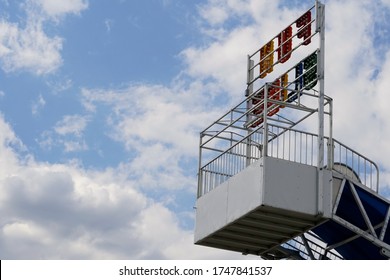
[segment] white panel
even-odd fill
[[[289,211],[297,212],[314,216],[318,215],[317,192],[317,171],[316,167],[301,164],[274,158],[267,157],[256,162],[216,188],[198,199],[197,201],[195,237],[195,242],[199,241],[212,234],[238,219],[242,218],[253,210],[258,209],[263,206],[269,206],[282,211],[286,211],[287,216]],[[332,207],[332,172],[324,170],[324,193],[320,196],[323,200],[324,217],[330,217]]]
[[[228,204],[227,223],[232,222],[237,219],[242,217],[262,204],[263,171],[263,163],[262,159],[250,166],[229,180],[228,193]]]
[[[195,242],[207,236],[226,225],[227,221],[227,195],[228,185],[229,181],[222,184],[213,190],[204,195],[197,200],[196,205],[196,218],[195,237]]]
[[[266,158],[265,165],[265,177],[264,204],[269,206],[313,215],[317,215],[317,172],[316,167],[301,164],[273,158]]]

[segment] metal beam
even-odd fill
[[[331,250],[346,244],[353,241],[354,240],[361,237],[359,234],[355,234],[354,236],[348,238],[337,243],[335,243],[331,245],[327,246],[326,250]],[[382,222],[374,227],[374,229],[377,229],[381,227],[384,223]],[[367,232],[368,230],[364,231]]]
[[[379,239],[383,241],[385,236],[385,234],[387,230],[390,217],[390,207],[388,207],[387,214],[386,214],[383,227],[381,231]]]
[[[343,191],[346,183],[346,179],[344,178],[341,183],[340,188],[335,201],[333,208],[333,213],[335,214],[338,208],[338,206],[340,202]]]
[[[318,214],[323,214],[324,210],[323,202],[324,180],[324,126],[324,97],[325,93],[324,84],[325,73],[324,69],[325,59],[324,54],[325,56],[325,6],[318,1],[317,0],[315,4],[316,12],[316,32],[319,32],[319,46],[320,44],[317,66],[318,79],[320,87],[319,89],[318,108],[318,159],[317,169],[318,173],[317,184],[317,210]]]
[[[379,247],[381,247],[390,251],[390,245],[382,241],[381,240],[356,226],[340,217],[336,215],[333,215],[333,220],[343,226],[355,233],[366,239],[371,242],[375,245]]]
[[[390,259],[390,251],[384,248],[381,248],[381,254],[386,257]]]
[[[300,234],[300,238],[301,238],[306,249],[310,258],[313,260],[315,260],[315,258],[311,248],[309,245],[307,240],[305,236],[304,235],[303,233],[301,236]]]
[[[351,191],[360,211],[367,226],[371,233],[374,237],[378,238],[378,237],[368,216],[357,192],[353,183],[349,183]]]

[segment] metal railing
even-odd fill
[[[204,146],[200,148],[213,152],[213,158],[199,168],[198,197],[199,197],[212,190],[232,177],[263,156],[263,151],[262,146],[264,134],[264,128],[259,129],[251,132],[245,137],[231,131],[231,137],[223,137],[223,134],[218,134],[218,146],[226,148],[212,148]],[[268,125],[268,139],[267,156],[307,165],[313,166],[317,166],[318,162],[318,135],[300,130],[274,125]],[[332,169],[352,179],[377,192],[378,192],[379,176],[379,170],[377,165],[373,161],[338,141],[334,139],[325,138],[327,145],[327,149],[324,156],[327,164],[324,168]],[[205,151],[200,154],[205,156]]]
[[[198,197],[199,197],[215,188],[217,186],[228,180],[231,177],[235,175],[257,160],[262,157],[259,141],[254,140],[250,138],[261,138],[260,133],[254,133],[249,136],[244,137],[239,141],[232,138],[223,138],[219,136],[219,142],[228,141],[230,145],[230,147],[224,151],[216,149],[204,148],[212,151],[214,154],[220,152],[217,156],[199,169]]]
[[[317,165],[318,159],[317,147],[318,143],[318,135],[311,133],[295,129],[288,129],[280,126],[274,125],[269,125],[269,134],[274,135],[270,140],[268,144],[268,156],[281,159],[308,165],[315,166]]]
[[[333,153],[334,151],[333,159],[334,157],[333,169],[344,175],[348,177],[359,181],[360,183],[378,193],[379,189],[379,169],[376,163],[354,150],[348,147],[337,140],[333,139]]]

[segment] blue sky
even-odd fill
[[[243,258],[237,254],[192,245],[199,132],[217,117],[243,98],[246,74],[246,55],[257,49],[312,5],[313,1],[208,0],[196,1],[162,0],[139,1],[133,0],[26,0],[20,1],[0,0],[0,213],[0,258],[89,259],[122,259]],[[326,93],[334,99],[334,137],[378,162],[381,167],[381,193],[390,198],[390,151],[387,146],[390,135],[390,112],[387,107],[390,70],[390,43],[388,39],[390,2],[386,0],[371,1],[327,0],[326,5]]]

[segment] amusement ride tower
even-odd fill
[[[268,259],[390,259],[390,202],[378,194],[379,170],[376,163],[332,137],[332,99],[324,93],[325,6],[317,0],[313,6],[254,53],[248,56],[247,77],[247,87],[244,100],[206,128],[200,135],[198,186],[196,210],[195,244],[255,255]]]

